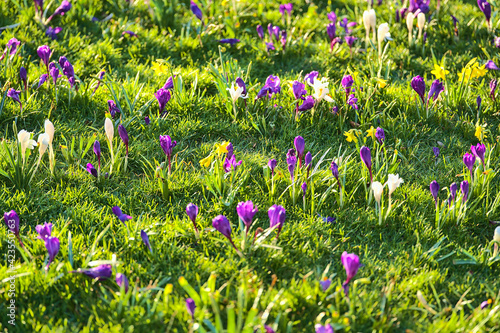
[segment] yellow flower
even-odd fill
[[[349,142],[353,142],[353,140],[356,144],[358,141],[358,140],[356,136],[353,132],[353,130],[349,130],[348,132],[344,132],[345,137],[346,135],[346,140]]]
[[[437,79],[441,79],[445,80],[445,76],[450,73],[449,72],[449,71],[444,69],[444,68],[436,64],[434,64],[434,70],[431,71],[431,72],[436,78]]]
[[[200,161],[200,165],[207,168],[210,167],[211,163],[213,158],[212,155],[209,155],[209,156],[201,160]]]
[[[377,83],[379,88],[382,89],[387,86],[387,80],[379,78],[375,78],[375,79]]]
[[[231,143],[229,142],[223,142],[222,144],[218,144],[218,142],[215,146],[216,152],[219,156],[220,155],[224,153],[227,153],[227,146]]]
[[[465,83],[467,83],[471,77],[472,78],[473,78],[472,73],[472,69],[470,68],[462,68],[462,71],[459,73],[458,74],[459,79]]]
[[[343,318],[343,321],[345,325],[349,325],[349,319],[347,318]]]
[[[485,137],[486,139],[485,130],[482,125],[477,125],[476,127],[475,136],[479,139],[477,140],[482,141]]]
[[[156,75],[159,75],[167,73],[167,65],[166,67],[163,63],[155,62],[154,64],[153,62],[152,68]]]
[[[485,64],[481,66],[477,66],[477,63],[476,66],[473,67],[472,71],[472,75],[475,79],[476,77],[479,78],[485,76],[488,70],[485,68]]]
[[[368,136],[372,138],[372,140],[375,140],[375,134],[376,130],[372,125],[370,129],[366,131],[367,133],[367,138]]]

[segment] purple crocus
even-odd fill
[[[223,39],[219,40],[219,43],[228,44],[230,44],[231,47],[235,45],[233,44],[239,43],[240,41],[239,39],[231,38],[226,38],[228,39]]]
[[[491,26],[490,22],[491,16],[491,5],[485,0],[477,0],[477,5],[478,3],[479,8],[483,13],[487,22],[489,28]]]
[[[234,148],[231,142],[229,142],[226,147],[227,152],[226,154],[226,158],[231,158],[234,154]]]
[[[239,202],[236,208],[238,216],[242,220],[246,227],[246,234],[248,234],[249,229],[252,223],[252,221],[255,215],[258,211],[258,207],[254,207],[254,205],[252,201],[247,201],[245,202]]]
[[[275,50],[275,46],[274,46],[273,42],[266,42],[265,44],[266,46],[267,52],[272,51],[270,50]]]
[[[431,98],[432,96],[434,102],[438,97],[443,90],[444,92],[444,87],[443,83],[439,80],[435,80],[432,84],[428,94],[427,103],[428,103]]]
[[[481,107],[481,105],[482,100],[479,94],[476,100],[477,108],[479,111]]]
[[[362,146],[360,150],[360,156],[362,161],[365,165],[369,171],[370,177],[371,182],[373,182],[372,171],[371,152],[369,148],[365,146]]]
[[[20,100],[20,95],[21,91],[18,91],[12,88],[8,88],[10,89],[7,92],[7,97],[12,98],[15,102],[19,103],[20,107],[20,111],[22,112],[22,104]]]
[[[385,139],[385,133],[383,129],[379,127],[378,126],[375,132],[375,137],[381,145],[383,143]]]
[[[305,89],[305,85],[299,81],[294,81],[292,85],[292,88],[293,94],[296,100],[302,99],[302,100],[306,98],[302,97],[307,94],[307,91]]]
[[[433,197],[434,198],[436,207],[437,207],[438,201],[438,194],[440,187],[437,181],[435,180],[433,180],[430,184],[430,190]]]
[[[489,84],[490,92],[489,94],[492,100],[495,101],[495,93],[498,83],[498,82],[496,79],[492,79]]]
[[[483,167],[484,170],[485,156],[486,148],[484,144],[480,143],[479,142],[476,146],[472,145],[471,148],[472,153],[478,158],[481,160]]]
[[[236,159],[235,155],[233,155],[229,158],[226,157],[226,158],[223,165],[223,168],[226,173],[228,173],[232,171],[236,171],[237,167],[238,167],[242,164],[242,160],[241,160],[237,162]]]
[[[433,148],[433,152],[437,160],[438,156],[439,158],[440,151],[438,147],[433,147],[432,150]]]
[[[43,241],[48,237],[51,236],[52,226],[53,226],[52,223],[46,223],[46,222],[42,225],[37,225],[35,229],[36,231],[39,235],[37,238]]]
[[[47,34],[45,35],[53,40],[56,40],[57,38],[57,34],[61,32],[62,30],[62,28],[61,27],[57,27],[53,28],[52,27],[48,27],[45,34]]]
[[[113,100],[108,100],[108,106],[109,112],[112,118],[114,118],[117,113],[120,113],[120,110],[116,104]]]
[[[353,109],[358,110],[358,106],[357,103],[358,99],[356,98],[354,94],[350,94],[347,99],[347,104],[351,106]]]
[[[296,151],[298,155],[299,163],[299,168],[301,167],[302,163],[303,162],[301,162],[304,155],[305,143],[304,137],[298,136],[294,138],[294,144]]]
[[[341,262],[345,269],[347,276],[347,278],[343,285],[345,295],[348,296],[348,292],[349,288],[348,285],[351,280],[355,277],[360,266],[361,266],[359,258],[356,254],[350,254],[344,251],[341,256]]]
[[[61,4],[48,19],[46,22],[46,24],[50,22],[54,16],[59,15],[63,16],[64,15],[73,7],[69,1],[64,0]]]
[[[201,10],[198,6],[193,0],[192,2],[191,0],[190,5],[191,10],[196,17],[203,23],[203,15]]]
[[[87,172],[88,172],[93,176],[97,178],[98,176],[98,172],[96,168],[95,170],[95,167],[90,163],[89,162],[86,166],[86,168]]]
[[[450,206],[453,201],[455,200],[457,191],[457,187],[458,187],[456,183],[454,182],[450,185],[449,190],[450,188],[450,197],[448,199],[448,205]]]
[[[35,11],[38,13],[42,14],[43,12],[43,4],[44,0],[36,0],[32,1],[34,2]]]
[[[336,27],[335,23],[329,23],[326,29],[327,33],[330,43],[331,43],[336,36]]]
[[[453,22],[454,28],[454,32],[455,36],[458,36],[458,25],[459,21],[455,16],[450,14],[451,17]]]
[[[304,164],[308,171],[309,172],[311,168],[312,164],[312,156],[311,152],[308,151],[305,155],[304,162]]]
[[[487,300],[482,302],[480,306],[480,309],[483,310],[489,306],[492,302],[492,300],[490,299]]]
[[[118,132],[121,139],[125,145],[126,147],[126,156],[128,156],[129,152],[129,137],[126,129],[121,123],[118,127]]]
[[[165,154],[167,158],[168,164],[168,173],[170,176],[171,172],[171,157],[173,152],[173,148],[177,145],[177,141],[172,141],[170,136],[168,135],[163,135],[165,136],[160,135],[159,139],[160,143],[160,145]]]
[[[194,319],[194,315],[196,307],[195,301],[191,298],[187,298],[186,301],[186,307],[188,312],[193,319]]]
[[[26,69],[22,66],[21,65],[19,72],[19,76],[24,85],[24,89],[26,92],[27,88],[27,73]]]
[[[80,269],[77,271],[71,271],[71,273],[79,273],[84,274],[93,279],[102,280],[104,280],[110,278],[112,274],[112,266],[109,264],[103,264],[96,267],[89,269]]]
[[[192,203],[189,203],[186,207],[186,213],[192,222],[195,229],[196,233],[198,233],[198,229],[196,225],[196,218],[198,214],[199,210],[199,207],[196,205]]]
[[[485,68],[489,70],[500,70],[497,66],[492,60],[488,60],[485,65]]]
[[[146,247],[149,249],[150,253],[153,253],[152,248],[150,243],[149,238],[147,234],[144,230],[141,230],[141,238]]]
[[[333,12],[328,13],[327,16],[328,20],[334,23],[335,23],[337,19],[337,14],[336,16],[335,12],[331,11]]]
[[[264,31],[262,25],[257,25],[256,30],[258,35],[261,40],[265,39],[264,38]]]
[[[335,177],[338,183],[340,189],[341,185],[339,179],[339,174],[338,165],[334,162],[336,161],[332,161],[330,168],[331,171],[333,176]]]
[[[287,39],[287,32],[283,30],[281,33],[281,37],[280,39],[283,51],[285,51],[286,47]]]
[[[309,110],[313,108],[315,104],[315,99],[311,96],[307,96],[302,104],[298,106],[297,110],[301,112],[303,112]]]
[[[45,65],[48,73],[48,69],[49,61],[51,54],[52,53],[49,47],[50,46],[44,45],[40,46],[39,46],[37,50],[37,53],[40,58]]]
[[[57,254],[58,254],[60,247],[60,243],[58,238],[49,236],[45,239],[45,246],[47,250],[49,256],[49,260],[45,268],[47,270]]]
[[[6,47],[1,57],[0,56],[0,61],[4,59],[4,58],[7,53],[8,52],[10,56],[14,55],[17,51],[17,49],[21,43],[21,42],[14,37],[7,42]]]
[[[98,77],[99,79],[96,86],[93,91],[92,96],[93,96],[99,87],[105,75],[105,71],[104,70],[100,72]]]
[[[72,64],[68,61],[66,57],[62,56],[59,60],[59,64],[61,67],[64,75],[67,77],[70,84],[70,86],[72,89],[75,82],[74,71]]]
[[[345,18],[340,21],[339,22],[339,26],[343,28],[344,28],[346,36],[347,35],[349,35],[352,31],[352,30],[348,28],[353,27],[357,25],[357,23],[355,22],[349,22],[347,18]]]
[[[38,84],[37,89],[44,84],[48,77],[48,74],[42,74],[39,79],[39,83]]]
[[[286,161],[288,166],[288,170],[291,178],[292,183],[294,180],[294,173],[297,160],[296,156],[293,154],[288,153]],[[292,149],[291,149],[292,151],[294,150]]]
[[[13,210],[9,211],[11,212],[5,212],[4,215],[4,221],[7,227],[18,239],[20,243],[20,245],[24,247],[19,235],[20,231],[20,226],[19,224],[20,220],[18,214]]]
[[[346,98],[351,91],[351,87],[353,86],[354,82],[353,77],[350,75],[346,75],[342,78],[341,83],[341,84],[344,89],[346,93]]]
[[[98,166],[100,169],[101,165],[101,148],[100,143],[97,139],[94,143],[93,148],[93,150],[98,160]]]
[[[471,179],[472,180],[473,173],[473,169],[476,159],[476,158],[473,154],[467,153],[463,155],[463,161],[465,165],[469,170]]]
[[[219,215],[213,219],[212,223],[213,227],[229,240],[232,245],[235,249],[235,250],[239,252],[232,239],[231,234],[231,226],[227,218],[223,215]]]
[[[324,325],[324,326],[320,324],[316,324],[315,327],[315,333],[334,333],[334,331],[333,327],[329,324]]]
[[[350,36],[345,36],[344,38],[346,42],[350,49],[351,54],[352,56],[352,47],[354,44],[354,43],[357,39],[356,37]]]
[[[307,184],[305,181],[301,186],[301,190],[302,188],[304,198],[305,198],[307,190]]]
[[[269,159],[268,164],[268,166],[271,171],[272,178],[274,176],[274,172],[277,165],[277,161],[274,159]]]
[[[317,71],[313,71],[304,76],[304,81],[307,83],[311,86],[315,85],[314,84],[315,78],[317,78],[319,74]]]
[[[149,125],[150,124],[150,120],[149,116],[145,116],[144,121],[145,121],[145,125]]]
[[[135,32],[128,30],[122,32],[122,36],[123,36],[127,35],[131,37],[135,37],[138,38],[138,36]]]
[[[462,202],[464,203],[466,202],[468,198],[469,186],[469,182],[466,180],[465,180],[461,182],[460,187],[461,192],[463,195],[463,197]]]
[[[277,238],[279,238],[279,235],[282,229],[284,222],[286,218],[286,211],[284,207],[280,205],[276,205],[271,206],[268,211],[268,215],[270,220],[270,228],[276,227],[277,229]]]
[[[155,96],[159,104],[159,114],[163,114],[166,104],[171,98],[171,94],[169,90],[161,88],[155,93]]]
[[[281,30],[279,26],[273,26],[272,30],[272,34],[276,40],[277,41],[279,41],[280,34]]]
[[[172,90],[174,87],[173,78],[177,77],[176,76],[175,74],[173,77],[171,76],[168,78],[164,85],[162,89],[167,90]]]
[[[122,213],[121,209],[117,206],[113,206],[115,207],[112,207],[112,211],[115,216],[117,216],[120,221],[124,223],[125,227],[127,221],[132,219],[132,217],[123,213]]]
[[[323,292],[324,292],[329,288],[331,284],[331,280],[325,277],[324,279],[323,279],[319,282]]]
[[[276,94],[281,92],[280,78],[277,76],[270,75],[266,80],[265,85],[271,88],[273,94]]]
[[[246,84],[245,83],[241,77],[237,77],[235,81],[236,85],[237,85],[243,89],[242,93],[242,97],[243,96],[245,97],[247,94]]]
[[[425,82],[423,78],[419,75],[416,75],[418,76],[412,78],[411,82],[411,86],[416,93],[420,96],[422,103],[424,103],[425,95]]]
[[[120,273],[117,273],[115,277],[115,280],[117,284],[119,287],[124,289],[125,293],[127,293],[129,288],[129,282],[127,278],[124,274]]]
[[[287,4],[281,4],[279,7],[279,11],[283,17],[284,19],[285,13],[288,13],[290,16],[293,9],[293,4],[289,3]]]
[[[494,43],[495,47],[500,48],[500,37],[495,36],[494,39]],[[1,57],[0,59],[1,61]]]
[[[53,63],[50,63],[49,66],[49,73],[51,76],[53,80],[54,85],[56,85],[58,79],[60,75],[59,74],[59,70],[57,66]]]

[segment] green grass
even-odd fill
[[[55,17],[50,25],[63,27],[57,41],[49,39],[38,21],[31,1],[6,1],[0,3],[0,27],[19,23],[19,27],[7,29],[0,36],[0,48],[15,36],[23,45],[8,66],[0,63],[1,98],[9,87],[20,90],[19,67],[26,67],[31,86],[44,72],[35,49],[46,44],[54,51],[51,61],[66,55],[81,83],[69,102],[67,78],[60,77],[57,104],[52,83],[30,91],[30,102],[22,95],[23,111],[8,97],[0,111],[0,138],[10,147],[15,141],[12,125],[40,135],[48,114],[56,129],[54,141],[56,157],[55,175],[51,174],[46,155],[28,189],[17,191],[8,179],[0,177],[0,212],[15,210],[21,218],[21,238],[27,249],[16,247],[16,327],[10,326],[5,308],[10,299],[6,279],[0,288],[2,306],[0,329],[6,332],[189,332],[201,325],[205,331],[238,331],[228,326],[233,314],[240,329],[248,318],[245,332],[264,332],[264,323],[279,332],[313,332],[315,323],[331,323],[339,332],[495,332],[500,331],[498,261],[488,259],[493,255],[492,237],[500,212],[492,203],[500,191],[497,175],[483,198],[477,188],[468,199],[479,203],[459,223],[447,222],[438,230],[429,183],[436,179],[441,186],[440,201],[447,199],[446,186],[464,179],[463,155],[478,139],[474,136],[476,124],[486,124],[486,143],[490,149],[490,167],[496,172],[500,157],[498,142],[498,104],[490,99],[488,83],[498,75],[494,70],[466,86],[461,99],[456,96],[461,86],[457,75],[471,59],[500,61],[492,40],[498,25],[498,13],[493,5],[493,32],[489,32],[475,1],[444,0],[438,14],[431,2],[431,21],[426,24],[427,42],[408,47],[406,22],[395,23],[394,12],[400,1],[387,1],[376,7],[377,23],[389,22],[392,38],[381,66],[376,58],[377,50],[365,49],[362,15],[367,1],[295,1],[289,27],[287,50],[267,53],[255,30],[257,24],[283,26],[276,1],[201,1],[205,22],[200,45],[197,33],[202,27],[189,8],[189,1],[175,1],[173,11],[164,10],[164,16],[154,16],[144,1],[79,0],[66,15]],[[387,161],[398,151],[395,170],[405,181],[393,194],[394,209],[380,226],[373,201],[368,205],[364,187],[366,172],[354,143],[346,142],[344,133],[354,127],[364,133],[372,126],[385,129]],[[110,155],[103,128],[108,99],[116,99],[104,83],[92,97],[99,71],[104,70],[122,108],[121,123],[126,126],[130,139],[129,167],[97,182],[85,169],[86,163],[98,164],[92,149],[70,163],[64,157],[60,145],[99,140],[103,151],[103,164],[109,172]],[[267,210],[273,203],[285,206],[287,217],[279,239],[270,237],[240,258],[224,237],[212,228],[212,219],[222,213],[231,221],[235,243],[242,246],[236,204],[250,199],[259,209],[251,231],[269,226]],[[199,161],[209,154],[215,144],[230,140],[246,180],[229,205],[209,192]],[[301,199],[294,205],[288,193],[286,155],[297,135],[303,136],[316,165],[328,150],[315,179],[315,198],[308,192],[305,212]],[[294,121],[295,103],[287,82],[299,79],[314,69],[329,80],[331,94],[346,122],[341,123],[326,101]],[[444,59],[448,73],[446,87],[429,118],[417,110],[418,98],[409,85],[412,76],[424,76],[429,91],[434,63]],[[234,76],[241,72],[249,91],[248,108],[240,101],[238,118],[233,121],[231,100],[219,93],[211,65]],[[334,10],[339,18],[359,22],[352,34],[358,38],[352,60],[344,43],[331,52],[326,33],[327,13]],[[334,182],[328,167],[338,153],[353,162],[345,170],[345,188],[352,196],[341,209],[331,192],[323,205],[312,212],[311,206]],[[169,197],[162,197],[154,169],[165,159],[158,136],[169,134],[176,141]],[[182,78],[184,91],[167,103],[167,115],[160,118],[154,94],[173,73]],[[60,250],[46,274],[43,267],[48,255],[43,242],[36,239],[35,226],[44,222],[54,223],[52,235],[60,238]],[[112,279],[97,282],[70,271],[90,267],[89,261],[110,260],[116,255]],[[349,299],[340,288],[347,276],[339,258],[344,251],[359,255],[362,265],[351,285]],[[283,91],[272,101],[253,101],[268,75],[280,76]],[[279,178],[276,198],[270,198],[262,170],[270,158],[278,159]],[[340,79],[346,74],[355,74],[359,112],[346,105]],[[2,257],[0,279],[9,278],[7,227],[0,227]],[[180,277],[184,277],[200,296],[193,322],[186,310],[185,299],[192,296]],[[198,241],[184,208],[191,201],[199,206],[198,227],[202,234]],[[116,204],[133,217],[126,228],[110,211]],[[113,276],[120,271],[131,281],[127,295],[116,284]],[[151,256],[140,239],[140,229],[148,232],[153,251]],[[238,38],[242,41],[233,47],[220,46],[218,39]],[[318,282],[324,277],[332,278],[332,287],[323,293]],[[165,63],[165,73],[155,73],[152,65],[158,58]],[[459,38],[454,38],[451,13],[459,18]],[[387,87],[378,89],[374,77],[388,79]],[[116,131],[114,144],[124,156],[124,148]],[[438,163],[431,149],[442,142]],[[139,38],[121,37],[124,30],[133,30]],[[336,223],[325,223],[318,215],[336,217]],[[110,14],[114,16],[106,22],[91,22],[92,16],[102,19]],[[7,168],[8,158],[0,153],[0,168]],[[480,304],[490,298],[493,304],[481,311]],[[129,108],[124,90],[131,102],[138,96],[134,109]],[[382,182],[387,179],[386,170],[374,178]],[[481,112],[477,112],[476,97],[482,96]],[[152,119],[149,127],[144,124],[146,114]],[[35,149],[29,161],[39,158]]]

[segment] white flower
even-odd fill
[[[374,10],[375,9],[372,9],[364,11],[363,16],[363,20],[366,31],[366,38],[368,41],[369,37],[369,33],[371,29],[373,31],[374,39],[375,37],[376,17],[376,14]]]
[[[395,174],[389,174],[388,177],[387,185],[389,190],[389,196],[404,182],[402,178],[399,177],[399,174],[393,175]]]
[[[413,13],[411,12],[407,14],[406,21],[407,26],[408,30],[408,38],[410,44],[412,40],[412,38],[413,22],[415,17]]]
[[[36,141],[31,139],[31,133],[26,131],[27,130],[21,130],[18,134],[18,141],[21,145],[21,152],[24,162],[26,150],[27,148],[32,149],[33,149],[37,146],[37,142]]]
[[[112,144],[112,142],[114,134],[114,126],[112,120],[106,117],[104,126],[105,128],[105,132],[109,143]]]
[[[315,79],[313,84],[311,85],[315,91],[314,92],[313,96],[317,103],[324,99],[329,102],[333,102],[333,99],[328,95],[329,91],[328,84],[330,84],[326,81],[326,77],[322,79]]]
[[[243,87],[239,86],[240,85],[235,85],[235,83],[233,81],[231,88],[225,88],[228,90],[233,101],[234,102],[236,102],[240,97],[244,99],[248,98],[248,96],[244,96],[242,95],[243,91]]]
[[[425,14],[421,12],[417,15],[417,26],[419,29],[419,33],[418,38],[420,39],[422,35],[422,33],[425,23],[426,19],[425,18]]]
[[[382,43],[385,38],[390,38],[391,36],[389,32],[389,27],[388,23],[384,23],[378,26],[378,40],[379,58],[382,54]]]
[[[373,182],[371,186],[374,196],[375,199],[380,206],[381,197],[383,192],[384,185],[377,181],[378,182]]]
[[[498,242],[500,243],[500,226],[496,228],[494,232],[494,237],[493,239]]]
[[[50,120],[46,119],[44,125],[45,132],[48,136],[48,139],[49,145],[52,145],[53,140],[55,131],[53,123]]]
[[[43,133],[38,136],[39,154],[39,155],[40,160],[48,147],[50,143],[50,137],[48,133]]]

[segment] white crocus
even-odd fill
[[[21,153],[23,160],[24,164],[25,160],[26,149],[33,149],[37,146],[37,142],[36,141],[31,139],[31,133],[26,131],[27,130],[21,130],[18,134],[18,141],[21,146]]]
[[[363,16],[363,22],[365,27],[366,33],[366,42],[368,45],[370,29],[373,33],[373,40],[375,40],[376,17],[376,14],[374,10],[375,9],[372,9],[364,11]]]
[[[493,237],[494,241],[495,241],[500,243],[500,226],[496,228],[494,232],[494,239]]]
[[[419,30],[418,38],[419,40],[422,36],[422,32],[426,21],[425,14],[421,12],[417,15],[417,26]]]
[[[314,90],[314,94],[312,95],[316,101],[316,103],[318,103],[322,100],[324,99],[329,102],[333,102],[333,99],[328,95],[329,91],[328,84],[329,84],[325,77],[324,79],[316,79],[314,80],[314,84],[312,86]]]
[[[50,120],[46,119],[44,124],[45,134],[47,134],[48,145],[49,149],[49,162],[51,171],[53,172],[53,171],[55,164],[54,158],[53,141],[55,131],[53,123]]]
[[[389,27],[388,23],[384,23],[378,26],[378,41],[379,59],[382,55],[382,42],[383,42],[385,38],[390,38],[391,36],[389,32]]]
[[[50,137],[48,133],[43,133],[38,136],[39,155],[39,162],[49,146],[50,142]]]
[[[380,208],[381,197],[383,192],[384,184],[383,186],[380,182],[376,181],[377,182],[373,182],[371,186],[374,196],[375,199],[379,206]]]
[[[399,177],[399,174],[393,175],[395,174],[389,174],[388,177],[387,185],[389,190],[389,196],[391,196],[394,191],[404,182],[402,178]]]
[[[104,127],[111,154],[112,162],[114,159],[113,146],[112,141],[113,143],[114,131],[114,126],[112,120],[106,117]]]
[[[413,22],[415,18],[414,14],[411,12],[407,14],[406,21],[407,26],[408,30],[408,41],[410,45],[412,42],[413,26]]]
[[[233,81],[231,88],[227,88],[227,90],[229,90],[230,95],[233,101],[234,104],[240,97],[244,99],[248,98],[248,96],[244,96],[242,95],[243,91],[243,87],[239,86],[240,85],[235,85],[235,83]]]

